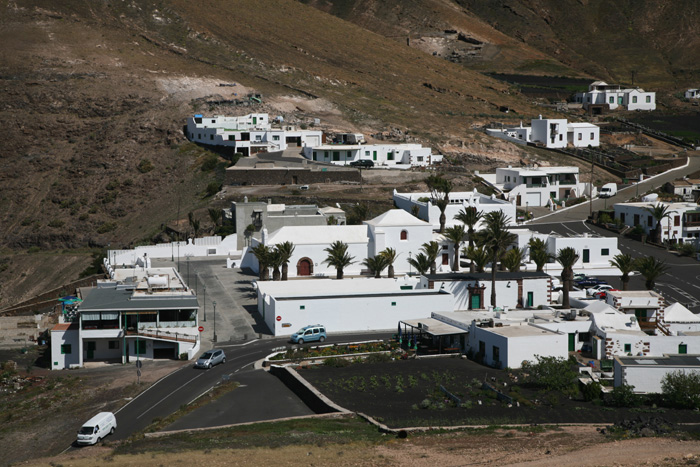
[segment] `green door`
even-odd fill
[[[253,120],[253,124],[254,126],[257,122],[257,117],[253,117],[252,120]]]
[[[588,249],[584,249],[583,252],[583,263],[589,263],[590,261],[590,250]]]
[[[481,309],[481,299],[480,295],[475,294],[471,296],[471,309],[475,310],[476,309]]]
[[[373,160],[376,161],[377,161],[377,151],[373,151]]]
[[[571,352],[575,351],[575,333],[569,333],[568,336],[568,351]]]
[[[87,346],[87,359],[93,359],[94,357],[94,353],[96,349],[96,342],[94,341],[88,341],[86,342]]]
[[[687,344],[679,344],[678,351],[679,354],[687,354]]]
[[[623,105],[623,98],[622,96],[618,96],[618,105]]]
[[[527,306],[529,307],[533,307],[534,303],[534,292],[531,292],[531,291],[527,293]]]

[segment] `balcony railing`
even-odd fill
[[[176,341],[181,342],[188,342],[193,343],[197,342],[197,337],[196,335],[173,332],[162,331],[158,330],[151,330],[141,331],[137,332],[132,330],[128,330],[126,334],[128,336],[140,336],[160,339]]]
[[[547,185],[548,184],[540,183],[527,183],[526,186],[528,188],[533,188],[546,187]]]

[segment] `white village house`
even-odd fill
[[[337,270],[324,262],[329,254],[325,251],[335,240],[348,244],[348,253],[354,258],[354,262],[343,271],[347,275],[359,275],[366,271],[361,263],[366,258],[374,257],[386,248],[394,248],[399,256],[394,264],[396,274],[402,274],[410,271],[408,260],[412,255],[418,253],[422,245],[434,239],[432,226],[400,209],[392,209],[360,225],[286,226],[268,234],[265,230],[260,241],[253,238],[251,248],[261,243],[267,246],[272,246],[289,241],[296,246],[289,264],[289,277],[306,276],[335,277]],[[242,259],[241,267],[250,267],[255,273],[259,272],[259,265],[251,250],[247,249]],[[445,252],[449,254],[451,250],[446,245]]]
[[[51,369],[65,369],[83,366],[85,362],[102,361],[126,363],[138,359],[179,359],[182,353],[190,360],[200,349],[197,314],[199,307],[197,298],[174,268],[148,268],[136,266],[113,270],[113,279],[98,281],[97,287],[80,289],[83,300],[76,311],[61,316],[59,322],[51,331]]]
[[[499,199],[494,196],[488,196],[480,193],[475,190],[471,192],[449,192],[449,203],[445,209],[446,227],[450,227],[460,223],[454,218],[462,209],[473,208],[484,214],[495,211],[503,211],[512,224],[516,224],[516,208],[512,203]],[[417,208],[417,217],[431,224],[434,230],[438,230],[440,226],[440,210],[431,200],[433,195],[428,192],[400,193],[394,190],[393,195],[394,204],[399,208],[411,213]],[[480,221],[474,229],[479,230],[484,222]]]
[[[282,151],[290,147],[319,146],[324,142],[323,132],[319,130],[302,130],[290,125],[283,125],[273,126],[269,119],[268,114],[261,113],[235,117],[223,116],[215,116],[209,117],[197,114],[187,119],[187,136],[190,141],[202,144],[230,147],[246,156],[260,152]]]
[[[611,110],[622,108],[628,110],[656,110],[655,96],[655,92],[647,92],[640,88],[623,88],[619,85],[609,84],[603,81],[595,81],[589,85],[588,91],[575,94],[575,101],[582,104],[584,109],[587,109],[593,105],[603,106]]]
[[[687,99],[700,99],[700,89],[694,88],[690,88],[692,89],[687,89],[684,93],[684,97]]]
[[[497,168],[495,174],[479,174],[484,180],[502,193],[507,201],[512,202],[518,207],[539,206],[550,206],[554,203],[583,196],[590,196],[591,184],[579,181],[579,167],[515,167],[509,166],[505,168]],[[593,197],[597,192],[593,186]]]
[[[541,144],[548,148],[565,148],[569,146],[578,147],[598,147],[600,143],[600,128],[594,124],[582,122],[578,123],[568,123],[566,119],[543,119],[540,114],[539,119],[531,119],[531,127],[524,127],[522,123],[517,127],[512,127],[500,129],[487,129],[486,134],[519,144]]]
[[[684,202],[665,203],[659,202],[654,204],[646,202],[636,202],[634,203],[618,203],[613,206],[616,219],[620,219],[625,225],[632,227],[640,225],[650,239],[654,239],[657,222],[648,210],[653,207],[660,205],[666,206],[670,216],[661,221],[661,242],[682,243],[700,238],[700,206],[694,203]]]
[[[344,144],[310,145],[304,148],[302,153],[306,158],[314,161],[330,163],[338,165],[348,165],[353,162],[364,160],[372,161],[375,166],[394,168],[425,167],[442,161],[443,156],[439,154],[432,154],[431,148],[424,147],[419,144]]]

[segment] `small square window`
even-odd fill
[[[111,349],[119,349],[119,341],[117,340],[110,340],[108,344],[108,348]]]
[[[396,302],[391,302],[391,306],[396,306]]]
[[[651,98],[650,96],[646,96],[646,103],[651,103]]]
[[[609,256],[609,249],[605,248],[606,249],[601,249],[601,256]]]
[[[629,353],[631,352],[631,344],[624,344],[624,352]]]
[[[300,308],[300,310],[305,310],[305,306],[303,305],[301,305]]]
[[[62,344],[61,347],[61,354],[71,354],[72,352],[72,345],[70,344]]]

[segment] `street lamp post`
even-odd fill
[[[409,260],[409,277],[411,274],[411,257],[412,253],[410,250],[408,254]]]
[[[187,271],[187,286],[189,289],[190,277],[190,267],[189,269],[190,261],[190,257],[188,256],[186,257]]]
[[[214,313],[214,329],[213,342],[217,342],[216,325],[216,301],[213,301]]]
[[[206,286],[207,285],[203,284],[203,291],[204,309],[204,322],[206,322],[207,321],[206,316]]]

